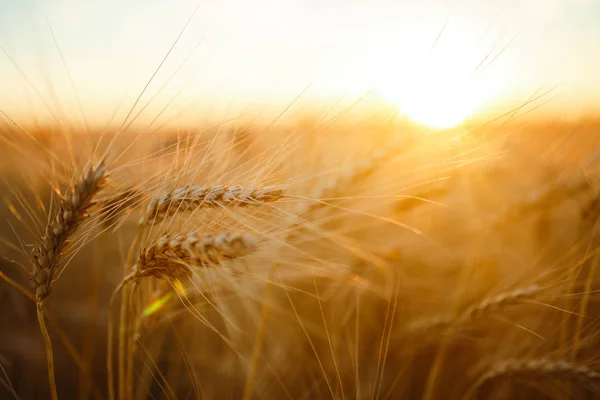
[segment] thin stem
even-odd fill
[[[119,398],[124,399],[125,397],[125,352],[127,337],[127,318],[126,314],[127,306],[127,290],[123,287],[121,298],[121,303],[119,319],[119,337],[118,360],[119,394]]]
[[[57,322],[50,313],[46,312],[44,314],[44,318],[47,319],[52,329],[54,330],[60,341],[64,346],[75,363],[81,371],[87,373],[91,383],[93,392],[96,398],[101,398],[101,394],[99,389],[90,374],[89,367],[84,361],[82,356],[77,351],[74,345],[64,331],[59,327]],[[27,288],[5,275],[1,270],[0,272],[0,278],[12,287],[17,290],[34,303],[36,303],[36,298]]]
[[[113,355],[113,329],[114,331],[113,325],[112,312],[116,298],[116,295],[123,289],[124,285],[128,283],[129,279],[125,277],[119,284],[113,293],[111,297],[109,305],[109,309],[107,339],[107,367],[108,389],[109,399],[114,400],[115,396],[115,387],[114,380],[113,361],[112,363]]]
[[[126,390],[127,398],[133,398],[133,389],[134,349],[134,329],[128,329],[127,358],[126,381]],[[131,289],[128,293],[129,312],[128,317],[128,326],[133,328],[134,324],[133,325],[135,314],[134,299],[134,295],[136,290],[138,286],[138,280],[134,280]]]
[[[127,318],[128,298],[127,291],[123,289],[121,300],[119,327],[118,369],[119,379],[119,399],[126,399],[126,366],[125,362],[126,350],[129,337],[128,332]],[[125,267],[125,274],[128,278],[132,269],[136,255],[136,251],[145,231],[145,227],[141,227],[129,249],[128,255]],[[126,282],[131,279],[125,278]]]
[[[596,274],[596,270],[599,262],[600,262],[600,254],[596,254],[592,260],[586,281],[585,282],[585,287],[580,307],[579,315],[576,322],[571,359],[574,362],[580,349],[579,348],[581,332],[583,331],[583,323],[586,316],[590,295]]]
[[[264,291],[261,321],[256,335],[250,369],[246,379],[243,400],[250,400],[252,396],[252,388],[256,374],[259,359],[263,344],[263,339],[265,334],[267,322],[270,312],[270,307],[268,303],[272,290],[272,283],[273,277],[277,264],[274,264],[270,270]]]
[[[6,275],[1,271],[0,272],[0,279],[4,280],[5,282],[20,292],[31,301],[36,302],[35,296],[26,288]]]
[[[46,353],[47,360],[48,374],[49,385],[51,397],[52,400],[58,400],[57,388],[55,378],[54,358],[51,340],[47,329],[44,317],[43,308],[43,300],[39,299],[37,301],[37,316],[39,325],[44,341]]]

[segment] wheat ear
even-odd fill
[[[62,254],[69,242],[69,238],[73,235],[81,224],[88,216],[87,212],[94,205],[93,198],[101,187],[106,177],[103,162],[95,167],[91,167],[79,182],[71,188],[70,192],[61,202],[54,218],[47,226],[45,232],[33,250],[33,268],[30,279],[36,291],[37,314],[39,326],[43,337],[46,351],[51,399],[58,399],[54,370],[54,362],[52,346],[44,318],[43,307],[45,299],[50,295],[52,287],[58,273],[62,258]]]
[[[369,157],[361,160],[353,165],[347,167],[339,173],[334,175],[322,186],[316,192],[312,197],[322,200],[338,196],[340,192],[347,189],[350,185],[358,182],[366,178],[374,172],[378,166],[387,161],[394,153],[395,147],[391,147],[385,149],[379,150]],[[304,214],[322,206],[324,203],[316,202],[310,204],[300,211],[300,214]]]
[[[297,237],[300,228],[307,227],[313,230],[317,228],[308,223],[306,219],[311,214],[329,205],[328,202],[334,200],[345,190],[350,186],[359,182],[365,179],[375,172],[380,165],[384,163],[395,154],[396,146],[376,151],[374,154],[347,167],[338,173],[334,174],[311,195],[313,201],[309,203],[303,203],[301,207],[296,212],[292,222],[288,228],[289,232],[285,240],[291,240]]]
[[[481,317],[487,313],[492,313],[504,307],[517,303],[522,300],[531,297],[537,293],[542,289],[539,285],[536,284],[510,291],[505,292],[495,296],[488,297],[477,303],[469,307],[463,312],[456,317],[449,315],[444,315],[415,322],[409,325],[407,331],[414,333],[420,333],[453,325],[459,326]]]
[[[486,298],[480,302],[470,307],[460,316],[459,320],[462,322],[466,322],[477,318],[487,313],[496,311],[505,306],[517,303],[522,300],[533,296],[539,292],[542,289],[539,285],[536,284],[503,293],[496,296]]]
[[[257,241],[255,237],[241,233],[222,232],[217,234],[206,234],[186,233],[166,234],[160,237],[148,247],[143,249],[140,253],[138,261],[134,267],[132,274],[132,279],[138,279],[146,276],[165,277],[173,279],[188,275],[190,271],[188,264],[206,267],[220,265],[224,260],[238,258],[249,254],[257,249]]]
[[[132,287],[128,294],[129,314],[130,321],[134,319],[134,295],[141,278],[151,276],[161,279],[168,279],[173,280],[192,275],[191,266],[211,267],[219,265],[225,260],[238,258],[251,253],[257,248],[257,240],[252,236],[241,233],[234,233],[222,232],[218,234],[207,234],[199,235],[195,233],[188,233],[166,234],[160,237],[148,247],[142,249],[132,272],[123,282],[133,281]],[[133,346],[129,345],[128,350],[126,376],[126,393],[131,396],[133,388]],[[131,342],[135,339],[131,337]]]
[[[480,378],[470,390],[468,398],[474,395],[478,389],[487,382],[497,378],[519,376],[536,379],[540,379],[551,378],[555,380],[562,380],[582,382],[600,381],[600,373],[593,370],[583,365],[573,363],[566,360],[551,360],[543,358],[532,358],[528,359],[510,359],[494,364],[491,369]]]
[[[256,205],[261,205],[279,200],[284,196],[283,191],[275,186],[266,186],[262,187],[254,186],[245,187],[220,185],[216,186],[189,185],[178,188],[165,192],[161,195],[151,200],[140,223],[149,224],[180,212],[187,212],[203,207],[216,207],[233,205],[241,207]]]
[[[72,187],[69,194],[63,198],[52,222],[47,225],[46,230],[40,241],[35,247],[33,253],[33,269],[30,278],[36,290],[36,298],[42,301],[49,296],[54,280],[59,269],[62,253],[70,238],[81,224],[88,216],[87,212],[94,204],[93,200],[95,195],[101,187],[106,177],[103,164],[101,162],[98,166],[90,168],[80,181]]]

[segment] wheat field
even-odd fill
[[[483,46],[492,41],[481,59],[470,57],[462,18],[446,23],[404,3],[414,26],[401,27],[384,6],[354,10],[332,3],[327,10],[294,2],[289,6],[237,4],[235,9],[213,2],[193,19],[198,10],[145,4],[75,7],[76,3],[56,5],[56,25],[45,16],[46,40],[56,64],[40,62],[46,81],[33,79],[25,48],[4,46],[0,75],[9,85],[0,107],[0,399],[299,399],[415,400],[600,399],[600,118],[563,119],[559,104],[541,116],[528,114],[544,106],[553,89],[539,88],[519,105],[478,120],[470,107],[476,90],[452,81],[453,60],[476,61],[471,77],[494,69],[513,43],[507,36],[481,35]],[[237,89],[241,99],[259,88],[261,79],[276,87],[273,98],[290,90],[316,69],[320,57],[329,60],[324,88],[357,94],[371,77],[382,98],[337,101],[330,109],[303,99],[309,88],[277,104],[273,119],[252,110],[237,116],[217,100],[218,77]],[[535,61],[539,36],[524,39],[516,71],[536,76],[535,64],[555,73],[560,62]],[[406,63],[425,44],[441,51],[431,77]],[[510,23],[546,24],[561,13],[534,2],[534,12],[521,20],[508,13]],[[136,88],[132,103],[108,104],[104,97],[128,83]],[[548,46],[565,65],[577,64],[579,57],[571,59],[548,29]],[[233,52],[220,59],[194,41],[205,33],[214,51]],[[500,73],[485,81],[490,92],[504,85]],[[151,58],[148,48],[161,48],[157,65],[141,65]],[[228,29],[244,37],[210,42]],[[515,72],[515,98],[528,90]],[[404,51],[391,46],[399,36],[409,36]],[[44,7],[16,10],[37,19]],[[209,73],[193,87],[205,57]],[[227,117],[213,115],[212,101],[227,110]],[[8,23],[0,4],[0,40]],[[416,90],[411,80],[419,81],[432,92]],[[20,115],[17,88],[25,93]],[[307,29],[309,16],[322,31]],[[460,46],[444,45],[445,33]],[[86,112],[82,98],[98,107]],[[423,29],[436,25],[432,40]],[[80,93],[75,78],[86,83]],[[432,126],[453,120],[444,128]]]
[[[358,124],[306,125],[289,128],[227,126],[195,131],[159,132],[132,147],[138,134],[112,135],[101,133],[79,137],[60,132],[44,142],[40,133],[28,135],[5,128],[2,173],[2,301],[0,353],[2,398],[212,398],[503,399],[590,399],[600,395],[597,223],[598,217],[597,123],[524,125],[518,123],[417,135],[408,127],[368,121]]]

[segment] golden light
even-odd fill
[[[370,69],[373,73],[375,87],[384,100],[396,106],[401,114],[414,121],[438,129],[451,128],[461,123],[488,104],[496,95],[503,80],[495,67],[496,62],[485,63],[486,55],[490,50],[476,41],[470,33],[460,26],[451,31],[446,30],[434,48],[430,42],[422,41],[413,43],[414,48],[398,48],[394,45],[403,38],[392,35],[380,43],[380,47],[374,52],[373,63]],[[419,28],[415,26],[414,38],[420,35]],[[423,32],[422,37],[428,37]]]
[[[397,76],[388,76],[387,81],[378,85],[378,89],[385,98],[395,104],[401,113],[415,122],[439,129],[450,128],[459,124],[474,113],[478,107],[482,105],[483,98],[482,94],[475,83],[463,74],[457,74],[450,71],[441,69],[437,71],[427,68],[420,70],[415,69]]]

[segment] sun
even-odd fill
[[[416,122],[440,129],[449,128],[453,127],[461,123],[475,111],[478,101],[471,91],[464,87],[460,87],[450,82],[432,82],[430,81],[414,87],[398,93],[398,98],[394,100],[398,107],[400,112]]]
[[[451,71],[425,69],[406,72],[401,75],[389,76],[385,81],[378,84],[378,89],[385,99],[395,104],[401,114],[416,122],[438,129],[443,129],[457,126],[473,114],[482,103],[482,97],[475,84],[466,77],[451,73]]]

